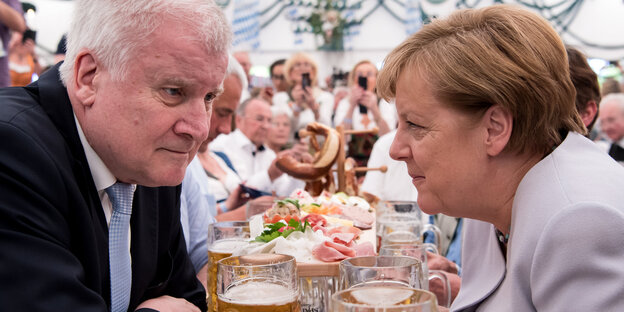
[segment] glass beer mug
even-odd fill
[[[300,306],[298,301],[299,291],[297,281],[297,272],[295,258],[287,255],[273,254],[255,254],[251,255],[230,257],[220,260],[218,264],[217,283],[217,312],[229,312],[233,311],[242,312],[291,312],[300,311]]]
[[[340,291],[336,293],[332,296],[332,311],[337,312],[376,312],[380,311],[389,312],[437,312],[437,301],[435,295],[425,290],[417,289],[401,286],[379,286],[377,287],[372,287],[352,288]]]
[[[233,252],[238,249],[249,244],[250,238],[250,232],[248,222],[233,221],[235,222],[221,222],[213,223],[208,226],[208,234],[207,238],[208,250],[208,265],[207,296],[208,312],[217,312],[216,305],[217,297],[216,293],[217,283],[217,264],[219,260],[232,256]]]
[[[422,213],[418,207],[417,203],[412,201],[386,201],[381,203],[378,209],[376,226],[377,230],[378,248],[384,245],[393,244],[423,244],[424,240],[424,234],[428,232],[433,234],[436,248],[439,248],[440,235],[440,230],[435,226],[422,221]]]

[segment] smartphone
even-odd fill
[[[27,39],[31,39],[34,43],[36,40],[36,31],[30,30],[32,29],[27,29],[23,34],[22,43],[25,43]]]
[[[311,85],[310,74],[308,73],[303,73],[302,76],[302,86],[305,90],[305,88],[310,86]]]
[[[367,77],[363,76],[358,76],[358,85],[365,90],[367,90],[368,83],[367,82]],[[367,114],[367,107],[363,105],[359,104],[359,112],[362,114]]]
[[[249,187],[243,184],[239,184],[242,192],[248,194],[250,199],[254,199],[258,197],[265,196],[270,196],[273,194],[259,190]]]
[[[358,79],[358,85],[364,89],[365,90],[367,90],[368,85],[367,81],[367,77],[363,76],[359,76]]]

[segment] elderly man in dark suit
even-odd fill
[[[205,311],[205,292],[196,277],[187,253],[179,219],[180,187],[187,166],[208,134],[208,122],[213,98],[219,93],[227,64],[227,51],[231,36],[227,22],[219,8],[213,2],[200,0],[144,0],[132,1],[110,0],[76,1],[73,23],[68,34],[66,61],[45,73],[39,81],[26,87],[0,90],[0,248],[0,301],[5,311],[133,311],[137,309],[167,311]]]

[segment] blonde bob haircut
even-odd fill
[[[378,74],[378,70],[375,64],[373,63],[369,60],[362,60],[355,64],[352,69],[349,73],[348,82],[348,86],[353,86],[357,84],[357,80],[359,78],[357,77],[355,72],[357,68],[361,65],[368,64],[372,65],[375,69],[375,73]]]
[[[294,82],[290,79],[290,75],[291,71],[294,67],[297,62],[305,62],[309,63],[312,69],[310,73],[311,87],[317,86],[317,70],[318,66],[316,62],[312,58],[312,57],[307,54],[302,52],[298,52],[293,55],[286,61],[284,66],[285,78],[288,85],[292,87]]]
[[[525,152],[547,154],[562,141],[560,131],[575,131],[585,135],[586,130],[575,108],[575,90],[569,76],[568,61],[565,48],[557,33],[543,18],[526,10],[507,5],[495,5],[480,9],[467,9],[457,11],[445,19],[435,20],[410,37],[396,48],[386,57],[384,67],[378,75],[377,88],[379,95],[387,100],[395,98],[397,81],[404,71],[415,71],[428,81],[436,98],[456,111],[481,116],[492,105],[497,104],[512,114],[513,122],[512,134],[505,150],[516,153]]]

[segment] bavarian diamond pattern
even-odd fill
[[[132,274],[129,247],[128,233],[131,214],[134,189],[133,185],[118,182],[106,189],[106,191],[111,201],[113,208],[113,212],[110,220],[109,231],[109,252],[111,295],[111,312],[118,312],[127,311],[129,303],[132,280]]]

